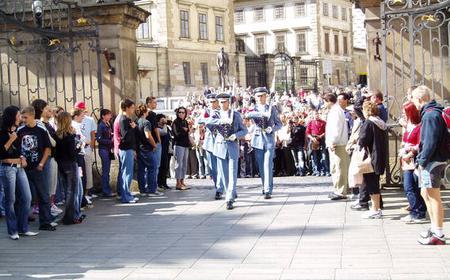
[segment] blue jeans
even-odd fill
[[[426,214],[426,205],[420,193],[420,189],[418,183],[418,179],[416,175],[414,175],[414,170],[405,170],[403,173],[403,180],[404,190],[411,209],[410,214],[415,218],[425,218]]]
[[[40,226],[49,225],[53,220],[50,209],[51,209],[50,197],[49,190],[49,186],[44,183],[46,183],[45,174],[43,171],[39,171],[36,169],[32,169],[30,170],[26,170],[26,173],[30,187],[31,191],[36,195],[34,197],[38,200],[39,206],[39,218]]]
[[[0,166],[0,181],[4,188],[5,196],[5,203],[7,230],[9,235],[28,232],[28,216],[30,211],[31,199],[31,193],[26,173],[23,168],[20,168],[8,166]]]
[[[1,184],[1,180],[0,182],[0,216],[4,215],[5,211],[5,198],[3,185]]]
[[[121,194],[121,189],[123,184],[122,173],[122,162],[119,155],[117,155],[118,161],[118,172],[117,179],[116,190],[119,197]]]
[[[153,153],[152,151],[144,151],[140,150],[137,155],[138,159],[138,170],[137,177],[139,188],[140,193],[142,194],[146,193],[150,193],[150,189],[151,181],[153,174],[152,170],[153,168],[154,163],[155,165],[153,158],[154,158]]]
[[[134,150],[130,149],[128,150],[119,150],[119,156],[122,163],[121,170],[121,175],[123,182],[120,186],[121,194],[121,202],[123,203],[127,203],[134,199],[130,191],[130,189],[133,177],[134,169]]]
[[[295,163],[298,174],[304,176],[306,173],[306,155],[303,147],[297,147],[299,148],[294,148],[291,150]]]
[[[64,216],[63,216],[62,220],[64,224],[72,224],[80,218],[80,188],[81,184],[79,182],[78,175],[78,166],[76,162],[59,162],[58,167],[60,184],[64,190],[66,195],[65,200],[66,200]]]
[[[177,180],[181,180],[185,178],[187,171],[188,160],[189,154],[189,148],[174,145],[174,155],[176,163],[175,174],[175,176]]]
[[[158,143],[157,146],[156,150],[151,152],[151,161],[149,175],[150,179],[148,180],[148,184],[149,192],[154,194],[157,190],[158,184],[158,176],[161,159],[162,148],[160,143]]]
[[[256,160],[258,165],[259,173],[263,185],[263,189],[265,193],[272,194],[273,190],[273,167],[274,149],[258,149],[254,148]]]
[[[99,149],[99,155],[101,159],[102,167],[101,183],[103,196],[104,195],[111,195],[112,191],[111,192],[110,181],[110,169],[111,165],[110,150],[106,149]]]
[[[320,146],[319,150],[313,150],[312,153],[312,163],[313,173],[314,175],[319,174],[329,174],[330,172],[330,166],[328,150],[326,149],[325,142],[322,138],[320,141]]]

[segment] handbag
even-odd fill
[[[354,157],[355,161],[355,166],[357,173],[364,174],[369,173],[373,173],[374,171],[371,160],[372,162],[371,156],[367,149],[363,148],[364,147],[357,146],[353,152],[352,160]]]

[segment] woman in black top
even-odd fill
[[[77,148],[77,143],[75,131],[72,125],[72,118],[70,114],[66,112],[61,112],[57,118],[56,144],[55,151],[55,158],[58,164],[59,178],[66,195],[66,204],[63,218],[62,219],[63,224],[78,224],[82,222],[82,219],[79,200],[78,197],[80,196],[81,186],[79,189],[78,172],[78,166],[77,159],[80,148]]]
[[[187,190],[186,186],[184,183],[184,178],[186,174],[189,152],[190,145],[189,134],[189,125],[186,119],[187,115],[187,110],[183,107],[179,107],[176,111],[176,118],[172,124],[172,129],[174,137],[174,156],[176,161],[175,176],[177,181],[176,186],[176,190]]]
[[[306,164],[306,152],[305,154],[306,146],[306,128],[304,125],[304,119],[299,120],[297,117],[294,121],[290,121],[291,141],[290,145],[292,154],[295,162],[296,169],[296,176],[305,176],[307,171]]]
[[[3,111],[2,118],[2,125],[0,135],[0,180],[5,192],[5,204],[7,228],[10,238],[14,240],[19,240],[19,234],[27,236],[33,236],[38,234],[28,230],[28,215],[30,210],[31,200],[31,192],[27,177],[24,169],[27,164],[25,158],[20,155],[21,145],[16,133],[16,130],[20,123],[20,117],[19,108],[13,106],[9,106]],[[18,199],[16,202],[16,193]]]

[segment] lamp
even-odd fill
[[[37,26],[42,26],[43,10],[43,4],[41,0],[34,0],[32,4],[32,10],[34,17]]]

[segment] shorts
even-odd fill
[[[419,180],[419,184],[420,188],[440,188],[441,184],[441,181],[444,175],[444,171],[446,167],[447,163],[445,162],[431,162],[423,169],[419,167],[419,176],[418,174]]]

